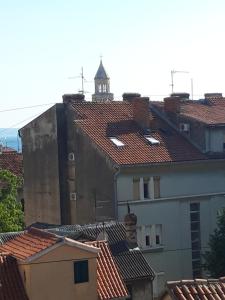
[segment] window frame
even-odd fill
[[[79,261],[74,261],[73,265],[74,271],[74,284],[86,283],[89,282],[89,265],[88,260],[77,260]]]

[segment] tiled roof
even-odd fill
[[[22,161],[22,154],[15,152],[2,152],[4,153],[0,154],[0,169],[5,169],[11,172],[17,176],[22,176],[23,172]]]
[[[124,101],[112,101],[114,102],[98,103],[90,103],[86,102],[82,103],[78,103],[73,105],[75,112],[76,118],[75,122],[84,133],[87,134],[92,141],[117,164],[122,165],[143,164],[169,162],[188,161],[206,159],[206,156],[201,153],[183,137],[179,135],[176,131],[172,129],[155,115],[149,111],[149,118],[158,122],[160,122],[160,128],[151,133],[151,136],[160,141],[160,145],[152,145],[145,139],[143,130],[141,129],[133,119],[133,115],[132,104]],[[108,137],[116,137],[125,144],[123,147],[116,147]]]
[[[225,126],[225,100],[223,100],[224,103],[220,104],[216,101],[212,104],[197,103],[193,102],[189,102],[182,104],[180,114],[186,117],[190,117],[210,126],[215,125],[224,124]]]
[[[105,300],[118,298],[127,297],[128,296],[128,292],[114,261],[110,249],[105,241],[95,241],[93,242],[87,242],[87,244],[97,247],[101,249],[100,253],[98,254],[97,263],[97,285],[98,295],[100,300]]]
[[[220,278],[219,280],[211,279],[205,280],[207,279],[186,280],[170,282],[167,282],[167,286],[169,293],[172,298],[172,299],[179,300],[224,300],[225,298],[225,278]]]
[[[122,222],[118,222],[110,221],[112,222],[90,224],[86,225],[63,225],[57,228],[48,230],[59,235],[67,236],[72,239],[81,241],[86,240],[92,241],[97,239],[104,238],[103,233],[105,234],[105,239],[107,240],[109,245],[110,249],[124,280],[126,281],[147,278],[154,279],[154,272],[151,267],[145,259],[141,251],[137,247],[135,250],[130,248],[130,246],[126,240],[126,232],[124,224]]]
[[[8,254],[1,253],[0,256],[0,300],[28,300],[22,280],[19,271],[16,259]]]
[[[30,229],[24,232],[24,234],[15,237],[2,245],[0,245],[0,252],[8,252],[13,256],[19,259],[24,260],[52,246],[58,242],[62,241],[62,239],[55,235],[54,234],[33,228],[30,228]]]
[[[185,117],[194,119],[205,124],[209,126],[221,125],[224,124],[225,126],[225,98],[209,98],[211,99],[206,99],[195,101],[196,100],[192,101],[191,100],[187,101],[182,101],[181,104],[180,111],[180,115]],[[163,102],[157,102],[155,101],[151,104],[161,110],[163,110]]]

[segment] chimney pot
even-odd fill
[[[69,104],[76,103],[80,103],[84,101],[85,96],[82,94],[65,94],[61,97],[63,98],[63,103]]]

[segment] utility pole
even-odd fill
[[[177,73],[190,73],[187,71],[183,71],[171,70],[171,91],[173,95],[174,91],[174,74]]]

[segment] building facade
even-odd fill
[[[164,288],[164,283],[169,280],[202,276],[201,263],[201,254],[207,249],[209,236],[215,228],[217,215],[225,205],[224,167],[225,162],[222,150],[219,154],[205,151],[183,131],[184,126],[177,125],[178,114],[177,104],[181,105],[184,101],[180,96],[170,98],[161,103],[149,102],[148,98],[142,97],[138,94],[123,94],[123,101],[87,103],[81,95],[63,95],[63,104],[57,104],[20,130],[23,144],[24,166],[25,216],[27,224],[38,221],[56,224],[81,224],[114,219],[123,220],[129,203],[130,210],[137,216],[137,237],[139,246],[156,273],[154,296],[157,297]]]

